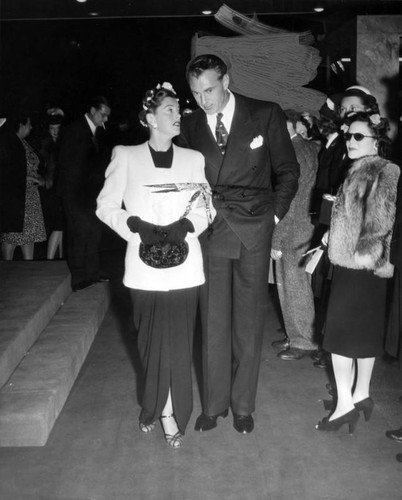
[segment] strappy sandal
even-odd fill
[[[173,418],[174,420],[174,414],[170,415],[160,417],[166,443],[173,448],[177,448],[181,447],[183,439],[183,435],[178,430],[174,435],[166,433],[165,429],[163,425],[162,419],[168,419]]]
[[[150,424],[144,424],[140,422],[139,425],[140,430],[144,433],[150,433],[155,429],[156,423],[154,422]]]

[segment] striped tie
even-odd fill
[[[222,121],[222,118],[223,114],[221,113],[217,113],[217,120],[215,132],[217,143],[223,155],[225,152],[228,137],[228,133]]]

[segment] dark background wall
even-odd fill
[[[177,18],[104,19],[29,21],[10,21],[0,23],[0,116],[6,116],[22,103],[38,114],[50,106],[60,106],[65,112],[67,121],[83,113],[89,95],[104,94],[110,99],[113,109],[112,119],[116,121],[127,116],[140,134],[136,116],[141,107],[141,100],[146,90],[159,82],[168,81],[173,84],[183,105],[195,106],[184,77],[186,63],[190,58],[191,40],[195,33],[223,36],[236,36],[233,32],[225,28],[212,17],[183,17]],[[318,76],[310,85],[314,88],[327,92],[328,72],[323,64],[319,69]],[[291,30],[303,30],[309,27],[298,20],[288,18],[279,23],[280,27]],[[333,87],[343,88],[347,80],[347,71],[332,82]],[[261,17],[259,21],[269,24],[272,20]]]

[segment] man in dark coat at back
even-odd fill
[[[100,281],[108,281],[107,277],[101,274],[100,267],[100,243],[102,232],[102,226],[95,214],[96,199],[103,185],[105,168],[110,158],[110,153],[102,142],[101,136],[111,112],[111,107],[105,97],[100,96],[93,99],[89,104],[87,113],[76,121],[65,127],[61,133],[58,159],[60,168],[58,186],[58,190],[61,197],[65,214],[67,227],[67,259],[72,278],[71,283],[74,291],[85,289]]]
[[[231,406],[234,426],[239,433],[251,433],[254,427],[252,413],[254,412],[268,290],[268,273],[271,239],[274,226],[286,213],[297,189],[299,168],[287,129],[284,115],[278,104],[259,101],[234,94],[229,89],[229,77],[225,62],[213,55],[201,55],[190,62],[187,69],[187,78],[194,97],[200,109],[183,118],[179,145],[200,151],[204,155],[206,176],[213,190],[213,204],[218,212],[210,232],[202,241],[206,282],[201,291],[201,313],[203,344],[203,413],[198,417],[195,428],[200,431],[206,431],[215,427],[219,416],[226,416]],[[272,175],[276,178],[275,189],[272,184]]]

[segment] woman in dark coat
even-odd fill
[[[57,192],[58,168],[57,164],[58,148],[58,140],[63,121],[64,115],[63,111],[59,108],[52,108],[47,111],[47,132],[40,145],[40,153],[44,163],[45,171],[45,187],[41,189],[41,196],[45,222],[46,231],[48,236],[47,255],[47,259],[54,259],[57,249],[59,252],[59,257],[62,258],[63,254],[63,243],[64,217],[61,199]]]
[[[386,353],[399,360],[399,363],[402,363],[402,344],[401,340],[402,324],[402,281],[401,277],[402,263],[402,178],[400,178],[398,185],[397,206],[396,210],[395,223],[391,245],[391,252],[390,259],[395,268],[394,279],[391,303],[391,307],[385,346]]]

